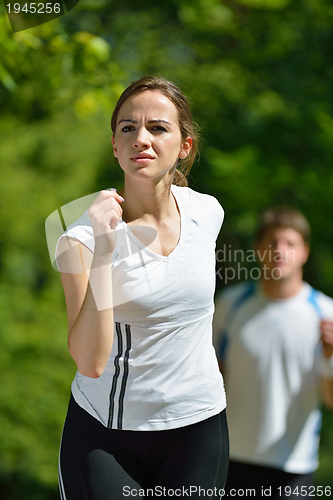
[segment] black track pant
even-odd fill
[[[59,479],[61,500],[120,500],[128,498],[138,498],[161,499],[165,498],[220,499],[227,475],[229,446],[225,411],[198,423],[175,429],[160,431],[132,431],[108,429],[79,406],[72,397],[70,403],[61,441],[59,468]]]
[[[289,473],[279,469],[234,461],[230,461],[229,470],[226,486],[226,496],[231,497],[235,500],[238,500],[250,497],[254,499],[279,500],[306,500],[316,496],[316,491],[314,486],[312,486],[313,482],[312,474],[297,474]]]

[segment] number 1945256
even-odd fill
[[[314,496],[312,497],[319,496],[331,496],[332,491],[330,486],[304,486],[292,488],[289,486],[280,487],[277,488],[280,496],[305,496],[309,497]]]
[[[31,14],[36,13],[42,14],[61,13],[61,7],[60,3],[35,3],[37,2],[32,3],[28,2],[30,3],[26,3],[22,6],[18,3],[11,4],[11,3],[5,4],[8,9],[8,13],[31,13]]]

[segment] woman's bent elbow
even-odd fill
[[[76,364],[78,370],[80,374],[86,377],[93,378],[98,378],[102,375],[105,370],[107,363],[103,364],[102,360],[92,359],[86,359],[83,357],[81,352],[81,356],[74,353],[70,351],[72,357]]]
[[[86,377],[96,379],[100,377],[104,372],[105,368],[89,366],[81,366],[77,363],[77,368],[80,374]]]

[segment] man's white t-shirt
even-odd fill
[[[293,473],[310,473],[318,467],[318,449],[321,418],[318,389],[319,378],[317,361],[320,357],[319,324],[321,318],[333,319],[333,300],[304,283],[298,295],[285,299],[271,299],[264,293],[260,283],[240,283],[228,288],[217,297],[214,321],[214,341],[218,357],[224,364],[228,406],[227,410],[230,442],[230,456],[232,460],[278,468]]]
[[[223,220],[223,209],[213,196],[198,193],[189,188],[172,186],[172,192],[179,208],[181,219],[181,232],[178,244],[168,256],[156,254],[145,247],[125,222],[120,222],[117,227],[117,243],[113,254],[112,273],[115,329],[112,351],[105,372],[97,379],[86,377],[77,372],[72,385],[72,393],[77,403],[107,427],[128,430],[159,430],[180,427],[198,422],[221,412],[226,406],[224,387],[212,342],[212,320],[214,309],[213,299],[215,287],[215,242]],[[87,212],[69,227],[65,234],[80,241],[94,252],[94,237]]]

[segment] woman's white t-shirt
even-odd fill
[[[215,242],[223,220],[223,209],[214,197],[198,193],[189,188],[172,185],[172,191],[180,211],[181,221],[181,231],[178,244],[168,256],[156,254],[144,246],[125,222],[120,222],[117,227],[117,243],[113,253],[112,274],[115,328],[112,351],[105,370],[98,379],[86,377],[77,372],[72,385],[72,394],[78,404],[107,427],[126,430],[162,430],[186,426],[220,413],[226,406],[225,392],[212,341],[212,320],[214,309],[213,299],[215,288]],[[80,241],[94,252],[93,232],[87,212],[69,227],[65,234]]]

